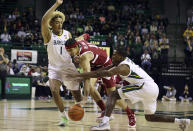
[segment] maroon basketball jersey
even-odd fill
[[[82,56],[84,54],[89,52],[93,54],[94,57],[90,62],[92,68],[96,68],[105,67],[112,64],[111,60],[110,59],[107,55],[106,51],[96,46],[97,45],[90,44],[86,41],[82,40],[83,41],[78,41],[79,45],[81,46],[80,49],[80,56]]]

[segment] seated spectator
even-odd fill
[[[18,74],[18,75],[27,76],[28,76],[27,66],[25,65],[24,64],[21,68],[19,73]]]
[[[176,96],[176,90],[174,86],[174,85],[169,86],[171,87],[167,86],[164,86],[164,89],[168,90],[167,91],[166,95],[162,97],[162,101],[165,101],[163,100],[168,101],[176,101],[175,94]]]
[[[145,71],[147,67],[147,72],[150,72],[151,64],[151,56],[149,55],[147,49],[146,51],[145,49],[144,54],[142,54],[141,59],[142,63],[141,61],[141,64],[142,67]]]
[[[31,72],[31,76],[34,77],[40,76],[41,71],[40,67],[36,67],[34,72]]]
[[[10,75],[14,75],[14,72],[12,68],[12,63],[10,62],[7,67],[7,74]]]
[[[35,94],[36,98],[43,99],[48,99],[49,96],[50,98],[51,94],[51,93],[47,83],[48,79],[48,77],[47,77],[45,72],[41,72],[39,76],[35,77],[33,85],[36,87],[36,90]]]
[[[147,50],[150,55],[151,53],[151,48],[148,40],[147,39],[144,43],[143,49],[144,51]]]
[[[180,98],[181,102],[185,102],[192,101],[192,97],[190,95],[188,90],[189,88],[188,89],[188,84],[185,84],[184,91],[182,95],[180,97],[179,95],[179,100]]]
[[[123,47],[126,47],[127,45],[127,41],[123,35],[119,35],[117,43],[117,47],[121,47],[119,46]]]
[[[150,33],[154,33],[154,35],[157,31],[157,26],[155,22],[153,22],[153,23],[150,27]]]
[[[8,20],[11,22],[15,20],[16,20],[16,15],[14,13],[13,11],[10,15],[9,13]]]
[[[142,29],[141,30],[141,34],[147,34],[149,32],[146,24],[144,24]]]
[[[8,33],[5,29],[4,31],[1,35],[0,37],[1,41],[2,42],[6,43],[11,41],[11,37],[9,33],[8,35]]]
[[[23,38],[21,37],[25,38],[26,36],[26,32],[24,31],[24,27],[20,27],[22,28],[18,31],[17,35],[19,38]]]
[[[158,28],[159,31],[163,33],[165,33],[166,32],[165,27],[163,23],[164,22],[161,22]]]
[[[89,34],[93,34],[93,28],[90,24],[89,22],[88,22],[84,29],[84,33],[85,32]]]
[[[19,73],[20,70],[19,67],[18,63],[13,62],[12,67],[13,71],[15,75]]]

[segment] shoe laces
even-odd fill
[[[135,116],[136,115],[133,114],[129,115],[129,123],[135,123]]]

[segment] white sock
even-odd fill
[[[63,117],[61,116],[66,117],[67,117],[67,113],[64,111],[62,112],[60,112],[60,116]]]
[[[176,118],[175,119],[175,123],[180,123],[180,119]]]
[[[104,116],[102,120],[103,123],[105,123],[109,122],[109,117],[105,116]]]

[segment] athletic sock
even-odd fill
[[[133,113],[133,112],[127,105],[127,108],[125,110],[129,118],[129,115]]]
[[[108,116],[104,116],[102,120],[102,123],[106,123],[109,122],[109,117]]]
[[[101,110],[102,111],[106,110],[105,109],[105,105],[103,101],[104,100],[101,100],[97,101],[97,104]]]
[[[64,110],[63,112],[60,112],[60,116],[62,117],[66,117],[67,119],[67,114]]]
[[[176,118],[175,119],[175,123],[180,123],[180,119]]]

